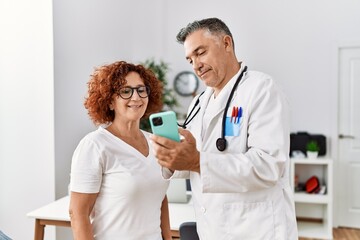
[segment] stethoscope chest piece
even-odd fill
[[[226,148],[227,142],[226,144],[226,139],[224,138],[218,138],[216,142],[216,146],[219,151],[224,151]]]

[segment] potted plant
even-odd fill
[[[175,96],[173,89],[168,87],[168,82],[166,78],[166,75],[169,69],[169,68],[168,64],[162,61],[157,62],[152,58],[151,58],[142,63],[141,64],[145,66],[147,68],[153,71],[158,80],[162,82],[163,88],[163,109],[164,111],[168,110],[172,110],[176,112],[174,109],[177,105],[178,107],[178,102]],[[146,131],[147,131],[151,132],[151,128],[150,126],[149,119],[147,118],[145,119],[141,119],[140,124],[140,128]]]
[[[320,150],[320,148],[318,144],[315,140],[310,140],[306,145],[307,157],[313,159],[313,158],[317,158],[319,150]]]

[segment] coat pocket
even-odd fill
[[[273,208],[271,201],[265,201],[263,202],[242,202],[226,203],[223,208],[224,212],[224,225],[226,229],[226,237],[223,239],[234,240],[255,240],[259,239],[260,240],[275,239],[274,213]]]

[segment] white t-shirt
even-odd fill
[[[70,190],[74,192],[87,193],[99,193],[94,206],[91,217],[95,239],[102,240],[127,239],[128,240],[162,240],[160,225],[161,205],[169,185],[169,181],[162,178],[160,168],[151,150],[147,158],[134,148],[112,134],[101,126],[97,130],[86,135],[80,142],[73,155],[71,170]],[[149,145],[149,133],[143,131]]]

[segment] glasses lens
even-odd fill
[[[123,87],[125,88],[121,88],[119,92],[120,97],[124,98],[122,99],[127,99],[131,98],[131,97],[133,93],[133,89],[129,87]]]
[[[146,86],[142,86],[137,88],[138,95],[142,98],[146,98],[148,95],[150,91],[150,89]]]
[[[150,88],[146,86],[139,86],[141,87],[134,88],[128,87],[124,87],[120,89],[119,94],[121,98],[126,99],[130,99],[132,97],[134,90],[136,90],[138,94],[141,98],[147,98],[150,92]]]

